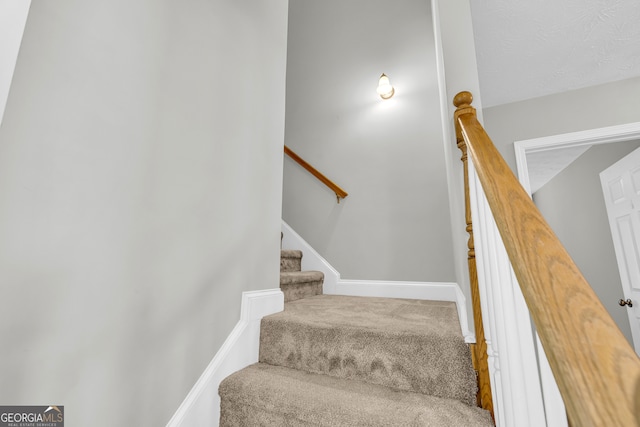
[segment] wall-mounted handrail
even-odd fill
[[[570,424],[574,426],[640,426],[640,360],[554,233],[519,182],[476,118],[475,110],[471,105],[472,97],[469,92],[460,92],[453,100],[457,109],[454,116],[457,138],[465,143],[495,220],[565,404]]]
[[[289,148],[285,144],[284,149],[284,153],[286,154],[293,160],[299,164],[314,176],[328,187],[335,193],[337,198],[337,202],[340,203],[340,199],[345,199],[349,194],[341,188],[330,180],[316,169],[304,160]]]

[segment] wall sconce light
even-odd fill
[[[380,77],[377,89],[377,93],[379,94],[381,98],[386,100],[390,98],[394,95],[395,91],[394,87],[390,83],[388,76],[383,73]]]

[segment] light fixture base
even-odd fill
[[[380,94],[380,97],[385,100],[388,99],[390,99],[395,93],[395,88],[392,87],[390,92],[384,94]]]

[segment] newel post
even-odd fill
[[[464,171],[464,187],[466,230],[469,235],[468,244],[468,263],[475,330],[476,344],[471,346],[471,350],[474,367],[478,376],[478,405],[484,409],[490,411],[493,417],[493,406],[488,361],[487,346],[485,338],[480,301],[473,234],[473,228],[470,205],[467,147],[463,137],[461,129],[458,123],[458,116],[465,114],[476,115],[476,109],[470,105],[473,99],[472,93],[464,91],[459,93],[454,97],[453,104],[457,108],[454,114],[454,121],[457,145],[462,153],[461,159]]]

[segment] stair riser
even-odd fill
[[[307,298],[312,296],[321,295],[323,292],[323,285],[322,281],[313,281],[315,282],[299,283],[285,284],[281,284],[280,287],[284,295],[284,301],[289,302],[304,298]]]
[[[286,415],[265,410],[261,405],[250,405],[237,402],[228,397],[221,399],[221,417],[219,427],[237,427],[260,426],[284,426],[291,425]],[[299,422],[298,426],[305,425]]]
[[[475,386],[475,374],[471,364],[468,347],[462,339],[427,336],[387,335],[360,329],[350,330],[342,327],[340,331],[334,328],[285,322],[267,318],[263,319],[261,329],[260,362],[342,378],[355,379],[398,389],[458,400],[469,405],[475,404]],[[453,353],[463,357],[450,357]]]
[[[290,272],[301,271],[301,259],[299,258],[289,258],[281,257],[280,262],[280,271],[283,272]]]
[[[301,261],[303,255],[301,251],[297,250],[281,250],[280,265],[280,272],[292,272],[301,271]]]

